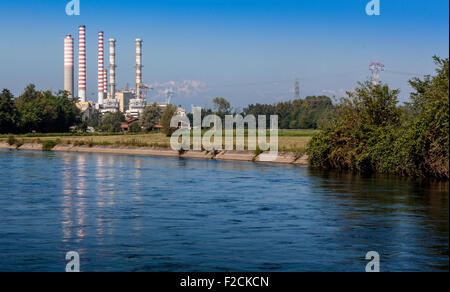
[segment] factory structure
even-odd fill
[[[146,95],[148,87],[143,84],[142,79],[142,48],[143,40],[138,38],[135,40],[136,50],[136,89],[116,91],[116,41],[113,37],[108,40],[109,65],[105,66],[105,40],[103,31],[98,31],[97,89],[98,91],[97,102],[87,101],[86,86],[86,26],[80,25],[78,31],[78,94],[74,94],[74,66],[75,62],[74,39],[69,33],[64,39],[64,90],[69,93],[69,97],[78,99],[77,105],[83,113],[83,119],[87,119],[96,110],[103,114],[109,112],[114,113],[119,111],[125,114],[129,117],[139,119],[143,111],[147,107]],[[109,70],[109,81],[108,78],[108,72],[107,67]]]

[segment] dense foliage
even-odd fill
[[[154,103],[154,104],[147,106],[144,110],[141,116],[140,122],[140,126],[147,130],[151,129],[155,126],[159,125],[162,115],[161,109],[158,107],[157,103]]]
[[[34,131],[42,133],[59,132],[67,132],[71,126],[80,122],[80,111],[75,105],[75,100],[69,99],[66,92],[61,91],[54,95],[49,91],[37,91],[34,85],[28,85],[21,96],[15,99],[8,90],[4,90],[0,95],[0,133],[29,133]]]
[[[17,111],[14,105],[13,99],[13,95],[5,88],[1,94],[0,92],[0,133],[11,133],[15,131],[16,124],[17,120]]]
[[[121,124],[126,121],[124,116],[122,112],[118,112],[114,113],[107,113],[103,115],[101,119],[98,127],[101,131],[106,132],[113,133],[117,133],[122,131]]]
[[[320,134],[313,138],[309,145],[310,163],[312,167],[345,169],[365,173],[391,173],[419,177],[428,176],[449,179],[449,60],[435,57],[435,61],[438,67],[436,76],[427,76],[422,80],[415,78],[409,82],[415,90],[411,97],[412,103],[402,107],[398,106],[397,98],[399,91],[390,89],[386,84],[374,85],[370,82],[360,83],[358,88],[353,92],[348,93],[348,97],[342,99],[335,117],[335,122],[327,126]]]
[[[177,110],[177,106],[168,104],[162,115],[161,120],[162,132],[168,136],[169,136],[177,129],[175,128],[171,128],[170,125],[172,118],[172,117],[176,115]]]
[[[268,128],[270,121],[270,115],[278,115],[280,129],[316,129],[326,124],[331,118],[334,111],[334,107],[330,98],[326,96],[309,96],[304,99],[298,99],[286,102],[281,102],[274,104],[252,104],[243,110],[243,115],[251,114],[255,116],[264,115],[266,116],[267,126]]]

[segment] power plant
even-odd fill
[[[102,113],[121,111],[133,118],[139,118],[141,114],[147,105],[145,86],[142,81],[142,46],[143,40],[138,38],[135,40],[136,48],[136,90],[122,90],[118,92],[116,88],[116,39],[112,38],[109,39],[109,83],[108,80],[108,71],[105,65],[104,32],[99,30],[98,35],[97,84],[97,103],[87,101],[87,94],[86,55],[87,51],[86,44],[86,26],[80,25],[78,29],[78,97],[74,93],[74,41],[72,35],[68,34],[64,39],[64,90],[68,92],[70,98],[79,98],[77,105],[83,112],[83,117],[88,117],[96,109]]]

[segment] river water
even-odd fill
[[[117,155],[20,151],[0,150],[0,271],[64,271],[67,263],[65,256],[68,251],[77,251],[80,257],[82,271],[365,271],[367,251],[376,251],[380,254],[381,271],[449,271],[449,198],[448,183],[421,182],[402,178],[364,177],[334,172],[315,171],[294,166],[193,160]]]

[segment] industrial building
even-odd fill
[[[135,98],[135,94],[133,91],[127,90],[122,90],[120,91],[115,93],[115,97],[118,101],[119,99],[119,111],[123,113],[125,113],[129,108],[130,100]]]

